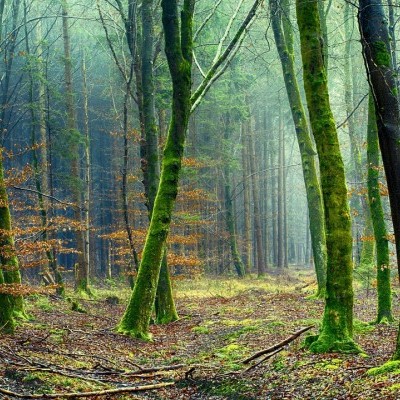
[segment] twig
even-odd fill
[[[282,348],[288,344],[293,341],[303,333],[309,330],[315,326],[312,326],[314,325],[303,328],[296,332],[288,338],[279,343],[268,348],[260,351],[254,354],[241,362],[244,364],[248,364],[251,361],[260,357],[265,354],[271,353],[278,349]]]
[[[21,187],[13,185],[12,188],[16,190],[24,191],[32,193],[40,194],[42,196],[53,200],[61,204],[69,206],[73,208],[77,208],[82,210],[85,211],[84,209],[80,207],[75,204],[63,201],[53,196],[49,195],[46,194],[33,189]]]
[[[269,354],[258,362],[252,365],[245,370],[244,373],[246,373],[255,368],[270,358],[271,358],[275,355],[280,352],[285,348],[282,347]]]
[[[137,386],[121,388],[110,389],[98,391],[86,392],[55,393],[47,394],[48,393],[38,394],[23,394],[14,392],[1,388],[0,389],[0,393],[18,398],[27,399],[51,399],[70,398],[81,397],[102,396],[106,396],[112,394],[128,393],[135,392],[153,390],[162,388],[174,385],[176,382],[164,382],[166,383],[161,383],[149,385]]]

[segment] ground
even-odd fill
[[[173,382],[173,386],[137,393],[89,397],[94,399],[319,399],[400,399],[400,369],[373,376],[369,370],[386,362],[393,351],[398,324],[368,325],[375,317],[375,291],[358,288],[355,309],[355,339],[366,353],[358,355],[331,354],[327,355],[313,355],[301,347],[304,339],[308,333],[317,333],[324,302],[309,297],[313,287],[307,277],[291,276],[278,278],[269,276],[261,280],[209,279],[176,282],[177,305],[181,320],[168,325],[152,325],[153,342],[145,342],[117,334],[114,329],[123,312],[129,293],[117,285],[95,291],[97,298],[89,300],[78,299],[81,311],[83,307],[86,313],[72,310],[73,297],[69,302],[53,296],[33,296],[27,299],[31,320],[19,326],[15,335],[0,336],[0,388],[24,394],[60,393],[103,390],[119,387],[148,385]],[[252,364],[243,365],[242,360],[254,353],[278,343],[303,327],[311,325],[315,327],[291,343],[280,352],[259,365],[247,371]],[[159,367],[176,365],[177,369],[162,371]],[[398,299],[394,297],[395,315],[399,314]],[[0,399],[14,398],[0,393]],[[142,369],[157,367],[149,372]]]

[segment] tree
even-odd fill
[[[380,193],[379,176],[380,167],[379,158],[379,144],[374,103],[372,94],[370,92],[368,119],[367,152],[368,172],[368,193],[369,205],[371,212],[376,248],[377,289],[378,295],[377,317],[375,322],[380,323],[384,321],[393,321],[391,298],[391,290],[389,256],[388,233],[386,227]]]
[[[393,67],[390,45],[390,41],[387,23],[381,0],[360,0],[358,18],[362,42],[363,52],[367,68],[367,74],[374,100],[378,132],[379,143],[387,182],[396,247],[398,269],[400,270],[400,151],[400,117],[398,91],[396,80],[396,73]],[[400,360],[400,328],[393,357],[396,360]]]
[[[276,0],[270,0],[271,14],[271,21],[275,39],[275,42],[281,62],[283,75],[296,133],[301,156],[304,182],[306,190],[308,207],[312,211],[309,215],[309,223],[311,238],[311,243],[318,286],[317,296],[323,296],[325,291],[326,279],[326,244],[324,220],[324,213],[320,183],[318,177],[315,156],[316,154],[308,126],[306,116],[300,94],[297,78],[294,60],[293,31],[289,18],[289,13],[288,2],[284,1],[280,3]]]
[[[165,41],[165,50],[172,82],[172,113],[161,166],[160,180],[136,282],[128,305],[118,327],[119,331],[134,336],[145,339],[149,338],[148,329],[158,283],[162,259],[170,226],[173,209],[178,191],[179,175],[181,168],[187,128],[190,114],[198,105],[211,86],[222,74],[227,67],[246,29],[253,19],[261,0],[256,0],[249,12],[225,50],[221,53],[217,52],[211,67],[198,87],[192,95],[191,90],[191,72],[193,57],[193,41],[192,30],[194,7],[194,0],[185,0],[179,17],[177,1],[162,0],[162,4]]]
[[[353,340],[353,299],[352,276],[352,241],[350,216],[345,179],[343,160],[341,156],[335,123],[330,106],[326,72],[325,69],[321,26],[318,11],[318,0],[296,0],[297,19],[300,33],[301,50],[303,66],[304,84],[311,125],[318,153],[322,194],[324,203],[327,252],[327,275],[325,307],[321,330],[319,335],[310,339],[311,344],[310,350],[316,352],[329,352],[333,351],[352,352],[360,351],[358,347]]]
[[[194,8],[194,0],[185,0],[181,13],[181,19],[179,17],[177,0],[163,0],[162,3],[165,40],[165,50],[171,75],[173,87],[172,113],[167,140],[164,151],[159,185],[155,201],[150,224],[135,286],[128,306],[119,326],[119,331],[128,334],[145,339],[149,338],[148,329],[152,308],[156,293],[162,258],[165,250],[165,244],[168,234],[173,208],[177,194],[177,187],[183,154],[186,133],[191,107],[191,86],[192,46],[192,28]]]
[[[77,120],[72,78],[73,78],[69,27],[67,1],[63,0],[62,5],[63,38],[64,50],[64,68],[65,90],[66,122],[66,133],[71,143],[71,176],[72,174],[71,188],[73,200],[76,205],[74,208],[74,217],[81,225],[82,221],[81,209],[82,211],[82,199],[80,175],[80,159],[79,154],[81,135],[77,128]],[[75,289],[77,292],[90,293],[89,284],[89,267],[85,253],[85,235],[81,227],[76,230],[76,246],[78,253],[78,258],[76,266]]]

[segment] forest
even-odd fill
[[[400,109],[398,48],[400,4],[397,0],[151,0],[0,0],[0,399],[400,399]]]

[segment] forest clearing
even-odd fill
[[[302,346],[307,332],[258,365],[260,358],[243,365],[243,360],[255,353],[279,343],[301,328],[312,326],[311,334],[318,331],[323,304],[321,300],[309,298],[315,289],[309,271],[302,270],[283,277],[272,276],[264,281],[253,279],[208,279],[200,281],[180,281],[176,282],[177,308],[182,318],[167,325],[151,325],[154,341],[145,342],[117,334],[115,328],[128,296],[128,291],[111,288],[99,290],[95,300],[79,300],[86,312],[71,311],[71,304],[53,296],[35,296],[28,299],[28,311],[33,319],[19,326],[16,336],[2,336],[0,340],[2,362],[0,369],[0,388],[24,394],[41,393],[65,393],[97,391],[136,386],[157,385],[153,390],[89,398],[128,399],[378,399],[398,399],[400,395],[400,368],[375,374],[373,368],[385,364],[393,350],[396,333],[396,324],[371,325],[375,315],[374,288],[357,290],[355,309],[355,337],[365,353],[357,355],[341,354],[312,354]],[[171,386],[157,388],[158,384],[171,384]]]

